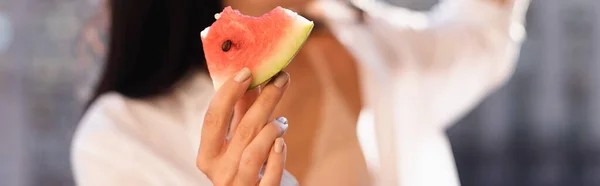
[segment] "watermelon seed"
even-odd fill
[[[230,50],[232,42],[230,41],[232,40],[227,40],[223,43],[222,48],[222,50],[226,52]]]

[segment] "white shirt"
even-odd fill
[[[327,23],[339,39],[359,62],[362,90],[365,103],[358,126],[358,135],[371,172],[376,176],[374,185],[429,186],[458,186],[459,182],[449,143],[444,131],[446,127],[467,112],[485,96],[506,81],[512,73],[524,35],[523,21],[530,0],[516,0],[515,6],[503,8],[484,0],[445,0],[429,13],[413,12],[379,2],[357,1],[358,5],[368,13],[366,24],[357,23],[348,8],[335,1],[322,0],[320,5],[326,8]],[[211,81],[204,77],[194,77],[170,95],[149,100],[132,100],[115,93],[103,94],[91,107],[82,120],[73,138],[72,155],[74,174],[77,184],[82,186],[103,185],[213,185],[194,165],[199,143],[202,117],[213,93]],[[294,177],[287,173],[284,177],[285,184],[295,185]]]
[[[455,186],[460,185],[448,139],[445,135],[445,128],[478,104],[488,94],[507,80],[513,71],[522,42],[525,36],[524,25],[525,14],[530,0],[514,0],[514,6],[501,7],[488,0],[442,0],[431,12],[425,13],[411,11],[386,4],[380,1],[356,0],[356,4],[367,13],[365,24],[359,24],[349,9],[334,1],[320,1],[329,19],[328,23],[338,38],[349,50],[360,63],[363,94],[366,105],[358,125],[358,135],[370,168],[377,176],[375,185],[428,186]]]

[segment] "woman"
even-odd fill
[[[445,0],[429,15],[407,11],[377,2],[357,3],[362,12],[338,1],[278,0],[226,0],[222,2],[188,0],[111,1],[111,40],[106,67],[98,88],[74,139],[73,158],[76,180],[81,185],[200,185],[211,182],[241,185],[240,180],[250,180],[268,156],[264,147],[259,156],[243,156],[244,152],[252,152],[248,142],[260,139],[262,130],[271,131],[268,140],[262,140],[261,146],[274,146],[268,152],[274,151],[283,127],[273,117],[269,117],[273,124],[261,129],[259,120],[243,126],[254,126],[243,144],[230,147],[235,155],[223,155],[212,141],[222,139],[224,135],[206,135],[222,132],[223,121],[214,117],[231,114],[225,109],[215,110],[213,105],[230,108],[239,92],[214,92],[206,74],[198,33],[212,22],[213,15],[227,5],[251,15],[259,15],[278,5],[301,11],[324,23],[323,29],[317,29],[291,64],[284,70],[294,77],[294,86],[286,84],[283,89],[267,85],[262,93],[248,92],[235,106],[234,126],[242,126],[242,118],[268,115],[288,117],[291,129],[285,135],[286,149],[285,166],[293,175],[287,174],[278,163],[276,172],[265,169],[263,179],[277,177],[286,183],[295,177],[304,185],[459,185],[449,146],[443,132],[445,127],[466,112],[487,94],[507,79],[511,72],[522,38],[519,34],[528,0]],[[264,109],[260,112],[251,112],[254,101],[277,100],[286,91],[275,108]],[[206,154],[230,159],[204,159]],[[237,133],[234,128],[232,141]]]

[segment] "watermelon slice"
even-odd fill
[[[204,29],[201,33],[201,38],[203,45],[207,65],[215,90],[219,89],[226,80],[245,67],[249,68],[252,71],[253,77],[249,90],[265,82],[275,75],[288,65],[307,39],[314,25],[312,22],[292,11],[281,7],[277,7],[265,14],[259,17],[254,17],[241,14],[238,10],[234,10],[230,7],[226,7],[221,13],[215,15],[216,20],[211,26]]]

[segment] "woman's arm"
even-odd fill
[[[377,162],[381,162],[378,174],[375,178],[390,185],[394,182],[411,185],[460,185],[450,147],[444,132],[446,126],[468,111],[484,97],[506,80],[512,73],[521,44],[524,38],[524,17],[530,0],[444,0],[429,12],[418,12],[392,6],[381,1],[356,0],[356,4],[363,12],[357,11],[346,4],[331,0],[320,0],[306,12],[312,16],[324,18],[329,28],[354,56],[368,79],[364,85],[371,95],[375,121],[374,127],[378,144],[378,151],[371,157],[378,157]]]
[[[389,48],[389,53],[394,53],[397,57],[389,61],[393,74],[400,80],[409,78],[416,79],[423,99],[422,103],[429,120],[422,123],[431,123],[437,126],[446,126],[453,122],[477,104],[480,100],[507,80],[511,76],[515,66],[522,42],[525,36],[524,25],[524,18],[530,0],[444,0],[428,13],[418,13],[382,5],[374,5],[365,8],[369,15],[369,28],[382,46]],[[407,73],[413,75],[408,78]]]
[[[524,18],[527,6],[530,0],[444,0],[429,12],[422,12],[412,11],[402,8],[388,5],[380,1],[364,5],[365,12],[368,16],[368,26],[378,40],[397,54],[408,54],[416,63],[413,70],[418,70],[424,73],[446,71],[453,70],[457,68],[484,64],[495,67],[499,72],[491,72],[500,77],[491,77],[498,82],[492,84],[497,84],[508,75],[514,65],[517,54],[525,35],[524,28]],[[391,63],[406,63],[401,60],[396,60]],[[467,70],[473,70],[469,68],[461,68]],[[404,67],[407,65],[398,65]]]
[[[404,80],[411,80],[413,84],[418,84],[420,97],[428,99],[423,101],[428,120],[419,123],[433,123],[445,126],[474,106],[479,100],[507,80],[513,71],[520,48],[525,36],[524,27],[524,19],[530,0],[443,0],[429,12],[420,12],[390,5],[381,1],[356,0],[355,5],[361,9],[362,13],[340,2],[321,0],[312,9],[311,14],[324,17],[331,29],[363,66],[371,68],[375,73],[389,75],[400,85],[410,85]],[[403,88],[397,88],[399,92]]]

